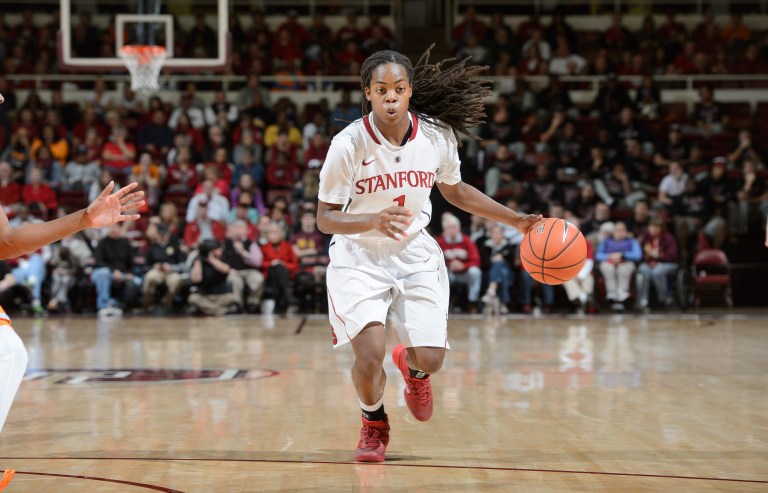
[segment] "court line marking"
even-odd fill
[[[90,480],[134,486],[146,489],[157,491],[164,493],[186,493],[182,491],[160,486],[128,481],[90,476],[74,475],[49,473],[45,473],[28,471],[16,471],[16,475],[45,476],[62,478],[66,478]]]
[[[308,319],[307,315],[303,316],[298,325],[294,333],[295,334],[300,334],[302,331],[308,320]]]
[[[484,466],[471,466],[428,464],[403,464],[392,462],[387,462],[375,465],[390,467],[408,467],[428,469],[453,469],[508,472],[526,472],[549,473],[627,477],[692,480],[759,484],[768,484],[768,480],[760,480],[691,476],[620,472],[566,470]],[[350,461],[324,461],[302,460],[272,459],[248,459],[184,458],[130,458],[92,457],[0,457],[0,460],[8,461],[19,460],[53,460],[60,461],[64,460],[73,461],[78,460],[131,461],[170,462],[213,462],[236,463],[240,462],[274,464],[343,465],[360,465],[365,463]],[[185,493],[174,490],[164,490],[159,491],[170,493]],[[397,460],[397,456],[392,456],[390,460]],[[99,479],[90,477],[84,477],[88,479]],[[44,473],[29,473],[44,475]]]

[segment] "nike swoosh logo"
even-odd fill
[[[363,160],[362,163],[363,166],[367,166],[371,164],[373,162],[377,160],[375,159],[368,161]]]

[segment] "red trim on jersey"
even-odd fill
[[[369,115],[365,115],[363,118],[363,122],[366,129],[369,134],[376,144],[381,145],[381,143],[375,134],[369,120]],[[416,114],[412,112],[409,113],[412,115],[412,120],[413,126],[411,134],[408,141],[413,141],[415,138],[418,130],[419,122],[418,118]]]
[[[418,118],[416,114],[412,112],[410,112],[412,116],[413,129],[412,130],[411,136],[409,137],[409,141],[413,141],[415,139],[418,129]]]
[[[381,143],[375,134],[371,126],[371,124],[369,120],[369,115],[365,115],[363,118],[363,122],[366,129],[369,134],[376,144],[381,145]]]

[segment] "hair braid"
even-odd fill
[[[395,51],[387,50],[374,53],[361,66],[361,83],[363,90],[370,85],[373,72],[378,66],[388,63],[395,63],[403,66],[408,74],[413,91],[409,108],[422,118],[441,126],[452,128],[458,139],[459,132],[475,140],[481,139],[477,136],[471,133],[470,129],[485,122],[486,114],[483,99],[492,94],[490,81],[476,78],[488,68],[484,66],[467,66],[467,59],[457,62],[444,69],[444,66],[455,61],[455,59],[447,59],[435,64],[429,64],[429,58],[434,43],[422,54],[414,68],[407,56]],[[364,97],[362,103],[363,115],[371,111],[371,103]]]

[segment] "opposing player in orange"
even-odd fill
[[[512,226],[525,233],[541,216],[519,214],[501,205],[461,180],[457,131],[474,138],[469,129],[485,121],[483,98],[491,93],[486,82],[475,79],[484,69],[460,63],[447,67],[429,63],[429,49],[414,67],[406,56],[388,49],[371,55],[361,67],[364,117],[349,125],[334,138],[321,172],[317,222],[320,230],[334,236],[330,244],[327,283],[334,348],[351,343],[356,358],[351,373],[362,410],[363,425],[355,454],[356,461],[383,462],[389,438],[389,423],[382,403],[386,379],[382,364],[386,353],[385,323],[389,312],[401,342],[391,354],[405,381],[405,401],[416,420],[425,421],[431,417],[433,404],[430,375],[440,369],[449,348],[447,330],[449,288],[444,259],[438,244],[424,231],[432,216],[430,193],[435,183],[449,203],[471,213]]]
[[[13,229],[4,211],[0,207],[0,259],[12,258],[35,250],[84,229],[104,227],[122,221],[139,219],[139,214],[123,214],[141,207],[144,203],[141,191],[131,193],[138,185],[133,183],[112,194],[115,183],[111,182],[97,198],[85,209],[46,223],[26,224]],[[23,378],[28,359],[23,343],[11,326],[11,319],[0,306],[0,431],[2,430],[13,400]],[[13,476],[13,471],[6,470],[3,479],[0,479],[0,491],[4,488]],[[4,100],[0,94],[0,104]]]

